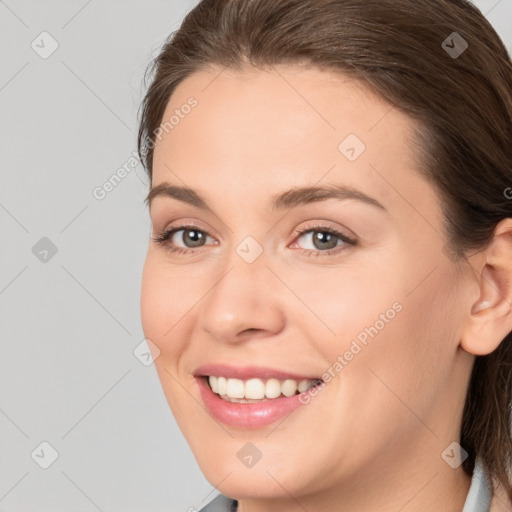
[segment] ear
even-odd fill
[[[512,329],[512,218],[505,218],[497,224],[492,240],[484,251],[484,264],[479,277],[479,286],[480,296],[471,305],[471,310],[468,314],[468,320],[463,329],[460,344],[461,348],[472,355],[487,355],[494,351]]]

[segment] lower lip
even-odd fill
[[[219,421],[228,425],[243,428],[259,428],[270,424],[282,418],[301,406],[306,405],[300,401],[301,395],[305,395],[308,391],[288,397],[281,397],[260,402],[246,403],[231,402],[224,400],[217,394],[212,391],[204,377],[196,377],[198,382],[202,398],[211,415]]]

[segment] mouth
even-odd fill
[[[211,391],[216,394],[222,399],[226,401],[238,403],[256,403],[286,397],[290,397],[307,391],[313,387],[321,383],[321,379],[288,379],[282,380],[275,378],[263,379],[254,377],[246,380],[213,375],[202,377],[205,378]]]
[[[325,385],[324,381],[319,378],[286,373],[264,368],[251,367],[239,368],[230,367],[223,365],[213,365],[196,370],[195,377],[203,402],[211,416],[221,422],[233,427],[250,429],[259,428],[270,424],[286,416],[296,409],[309,403],[312,395],[316,395]]]

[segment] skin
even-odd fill
[[[218,67],[195,73],[181,83],[170,98],[163,120],[194,96],[199,104],[157,143],[154,154],[153,187],[164,182],[192,188],[205,198],[214,214],[169,197],[154,197],[150,209],[154,236],[171,224],[195,224],[207,237],[203,246],[194,247],[180,230],[172,239],[176,246],[190,250],[188,254],[176,254],[151,240],[142,274],[141,311],[144,334],[160,351],[155,364],[167,401],[206,478],[224,494],[239,500],[239,511],[429,511],[462,510],[471,481],[460,466],[453,469],[440,456],[450,443],[458,441],[463,405],[475,354],[491,353],[511,329],[511,218],[501,222],[489,247],[472,255],[467,263],[457,263],[446,255],[439,195],[419,173],[412,137],[413,121],[371,92],[367,87],[341,75],[315,69],[281,65],[270,70],[221,71]],[[271,426],[249,430],[219,424],[204,407],[192,372],[205,363],[268,366],[297,373],[322,376],[350,347],[351,341],[397,302],[403,309],[308,403]],[[271,211],[270,200],[276,194],[296,187],[332,183],[349,185],[380,201],[386,211],[356,200],[328,199],[282,211]],[[293,231],[326,224],[358,240],[353,247],[338,239],[337,254],[325,255],[310,234],[296,235]],[[355,161],[349,161],[337,147],[351,132],[364,142],[366,149]],[[248,235],[256,239],[264,252],[252,263],[245,262],[235,250]],[[243,466],[236,454],[248,440],[262,452],[262,457],[251,469]],[[484,300],[490,307],[477,311]]]

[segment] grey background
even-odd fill
[[[0,204],[1,248],[0,283],[1,328],[0,361],[0,511],[17,511],[163,511],[174,512],[198,510],[218,492],[204,479],[168,408],[153,365],[146,366],[133,353],[143,340],[139,308],[140,280],[149,234],[149,215],[143,203],[148,184],[141,165],[131,169],[124,179],[100,201],[92,193],[121,168],[128,163],[136,148],[136,114],[142,95],[142,75],[166,36],[178,27],[184,15],[197,1],[189,0],[113,1],[0,1],[0,103],[1,173]],[[512,0],[476,1],[512,52]],[[52,461],[48,442],[59,456],[46,470],[39,466]],[[39,35],[46,30],[59,46],[50,56],[52,38]]]

